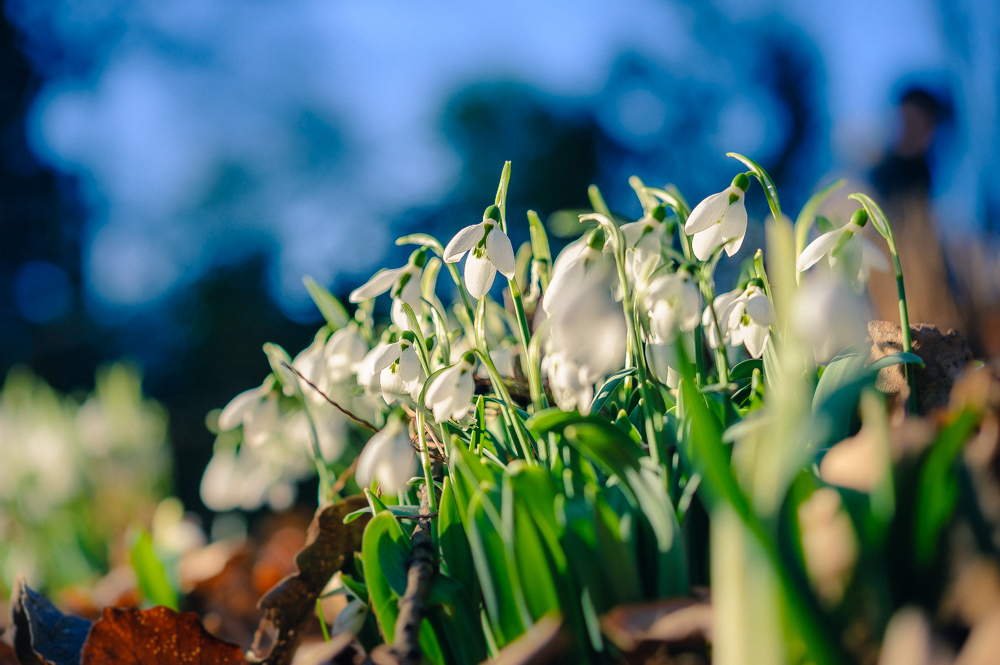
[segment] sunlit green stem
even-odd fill
[[[893,261],[899,302],[900,322],[903,351],[907,353],[912,352],[912,343],[905,289],[900,261],[894,241],[890,245],[890,251]],[[909,389],[908,407],[911,412],[916,412],[916,389],[914,372],[909,363],[905,363],[904,370]]]
[[[547,401],[544,394],[539,367],[533,361],[529,352],[531,336],[519,287],[514,279],[508,279],[509,287],[517,319],[522,348],[521,360],[523,368],[528,379],[531,398],[535,413],[547,406]]]
[[[420,450],[420,454],[424,477],[430,508],[432,514],[437,512],[436,495],[434,489],[432,467],[426,438],[424,414],[418,409],[415,416]]]
[[[501,376],[492,361],[486,339],[484,322],[485,314],[485,300],[480,302],[474,323],[477,347],[476,352],[488,373],[495,392],[504,403],[504,416],[517,439],[526,460],[533,465],[537,463],[533,450],[527,439],[523,426],[514,409],[514,403]]]

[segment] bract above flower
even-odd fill
[[[728,256],[732,256],[741,248],[747,229],[747,216],[744,200],[744,195],[749,185],[749,180],[746,174],[741,173],[734,178],[731,186],[719,193],[711,195],[699,203],[690,214],[685,225],[685,233],[692,236],[692,247],[697,258],[702,261],[708,260],[718,247],[724,246]]]
[[[498,270],[509,279],[513,279],[515,271],[515,259],[512,245],[508,237],[499,227],[499,208],[490,205],[485,214],[482,222],[464,228],[455,235],[445,248],[443,258],[446,263],[456,263],[468,252],[464,273],[466,287],[472,296],[479,299],[489,292]]]

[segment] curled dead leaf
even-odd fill
[[[12,600],[12,611],[14,627],[14,649],[22,665],[48,664],[55,665],[79,665],[80,654],[92,625],[90,621],[62,614],[48,599],[29,588],[23,579],[16,580]]]

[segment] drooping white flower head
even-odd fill
[[[416,350],[413,346],[415,342],[412,331],[404,331],[402,338],[397,342],[379,344],[368,353],[358,365],[358,382],[369,396],[380,393],[386,404],[390,405],[403,395],[408,395],[416,401],[422,388],[426,377]]]
[[[612,296],[612,283],[607,272],[603,270],[591,270],[584,273],[581,279],[568,283],[549,304],[547,327],[546,355],[543,364],[558,405],[565,410],[577,408],[584,413],[588,412],[595,382],[623,367],[627,330],[622,310]]]
[[[868,214],[863,208],[854,213],[849,223],[819,236],[803,250],[796,262],[797,272],[804,272],[820,261],[823,257],[828,257],[830,266],[834,268],[842,268],[849,279],[866,283],[872,270],[886,272],[890,270],[889,263],[879,248],[861,233],[868,220]]]
[[[354,290],[349,297],[350,303],[358,303],[377,297],[388,290],[394,301],[392,321],[399,327],[405,329],[409,327],[407,319],[398,305],[398,301],[406,303],[418,315],[422,304],[421,279],[427,259],[427,248],[420,248],[412,253],[406,266],[394,269],[383,269],[371,277],[368,282]]]
[[[219,415],[218,424],[220,431],[228,431],[243,425],[243,438],[250,446],[260,446],[268,440],[277,425],[279,413],[278,402],[279,395],[273,375],[269,375],[259,387],[242,392],[231,400]]]
[[[706,307],[702,316],[702,324],[708,336],[708,341],[712,349],[718,348],[729,341],[729,328],[725,327],[721,332],[716,325],[716,319],[721,327],[726,325],[727,321],[724,316],[733,302],[744,293],[744,289],[738,288],[731,291],[721,294],[715,298],[711,307]]]
[[[433,412],[435,421],[440,424],[450,419],[460,420],[468,413],[475,390],[474,373],[475,355],[471,352],[466,352],[458,363],[440,372],[431,382],[428,386],[424,396],[425,405]]]
[[[479,299],[489,292],[498,270],[509,279],[513,279],[515,271],[515,259],[512,245],[508,237],[499,226],[499,209],[495,206],[490,206],[484,214],[482,222],[464,228],[455,235],[445,248],[443,258],[446,263],[456,263],[468,252],[464,273],[466,287],[472,296]]]
[[[612,280],[613,288],[617,286],[617,275],[614,264],[614,259],[610,252],[605,252],[605,248],[609,247],[604,230],[597,228],[566,246],[555,260],[549,285],[542,297],[542,307],[548,314],[553,306],[558,307],[558,302],[566,298],[565,291],[571,291],[592,271],[598,271],[602,277]]]
[[[648,318],[648,331],[653,339],[658,342],[671,342],[679,332],[690,332],[698,326],[702,311],[700,293],[689,272],[683,270],[672,273],[660,274],[651,281],[644,295],[643,301],[645,312]]]
[[[665,212],[662,206],[657,206],[652,213],[635,222],[623,224],[620,228],[626,242],[626,275],[635,290],[642,290],[647,284],[654,271],[662,264],[662,250],[665,243],[665,226],[663,221]]]
[[[347,326],[338,330],[330,337],[325,346],[324,351],[326,366],[326,373],[332,383],[339,383],[348,379],[358,371],[358,366],[364,358],[368,351],[368,347],[358,330],[356,325],[352,323]]]
[[[772,304],[759,286],[751,286],[745,291],[744,295],[736,299],[730,306],[729,314],[727,318],[730,334],[730,344],[735,347],[742,343],[753,358],[760,358],[763,354],[764,349],[769,337],[769,328],[775,317],[775,312]]]
[[[732,256],[741,248],[747,229],[747,216],[744,200],[744,195],[749,185],[749,179],[744,172],[734,178],[731,186],[719,193],[711,195],[699,203],[690,214],[685,225],[685,233],[692,236],[692,247],[697,258],[702,261],[708,260],[718,247],[724,246],[728,256]]]
[[[373,436],[368,442],[358,458],[355,476],[359,485],[368,486],[376,479],[381,489],[387,493],[394,493],[405,487],[407,483],[418,471],[415,453],[410,437],[404,424],[398,418],[391,418],[384,428]]]
[[[826,363],[847,347],[864,341],[867,335],[867,314],[864,302],[848,285],[844,279],[827,274],[811,274],[803,282],[793,299],[790,322],[794,330],[813,351],[817,363]]]

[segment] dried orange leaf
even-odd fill
[[[208,665],[244,665],[246,661],[239,647],[216,638],[206,631],[197,615],[190,613],[178,613],[165,607],[157,607],[147,610],[127,610],[112,608],[105,609],[102,618],[94,623],[82,652],[82,665]]]

